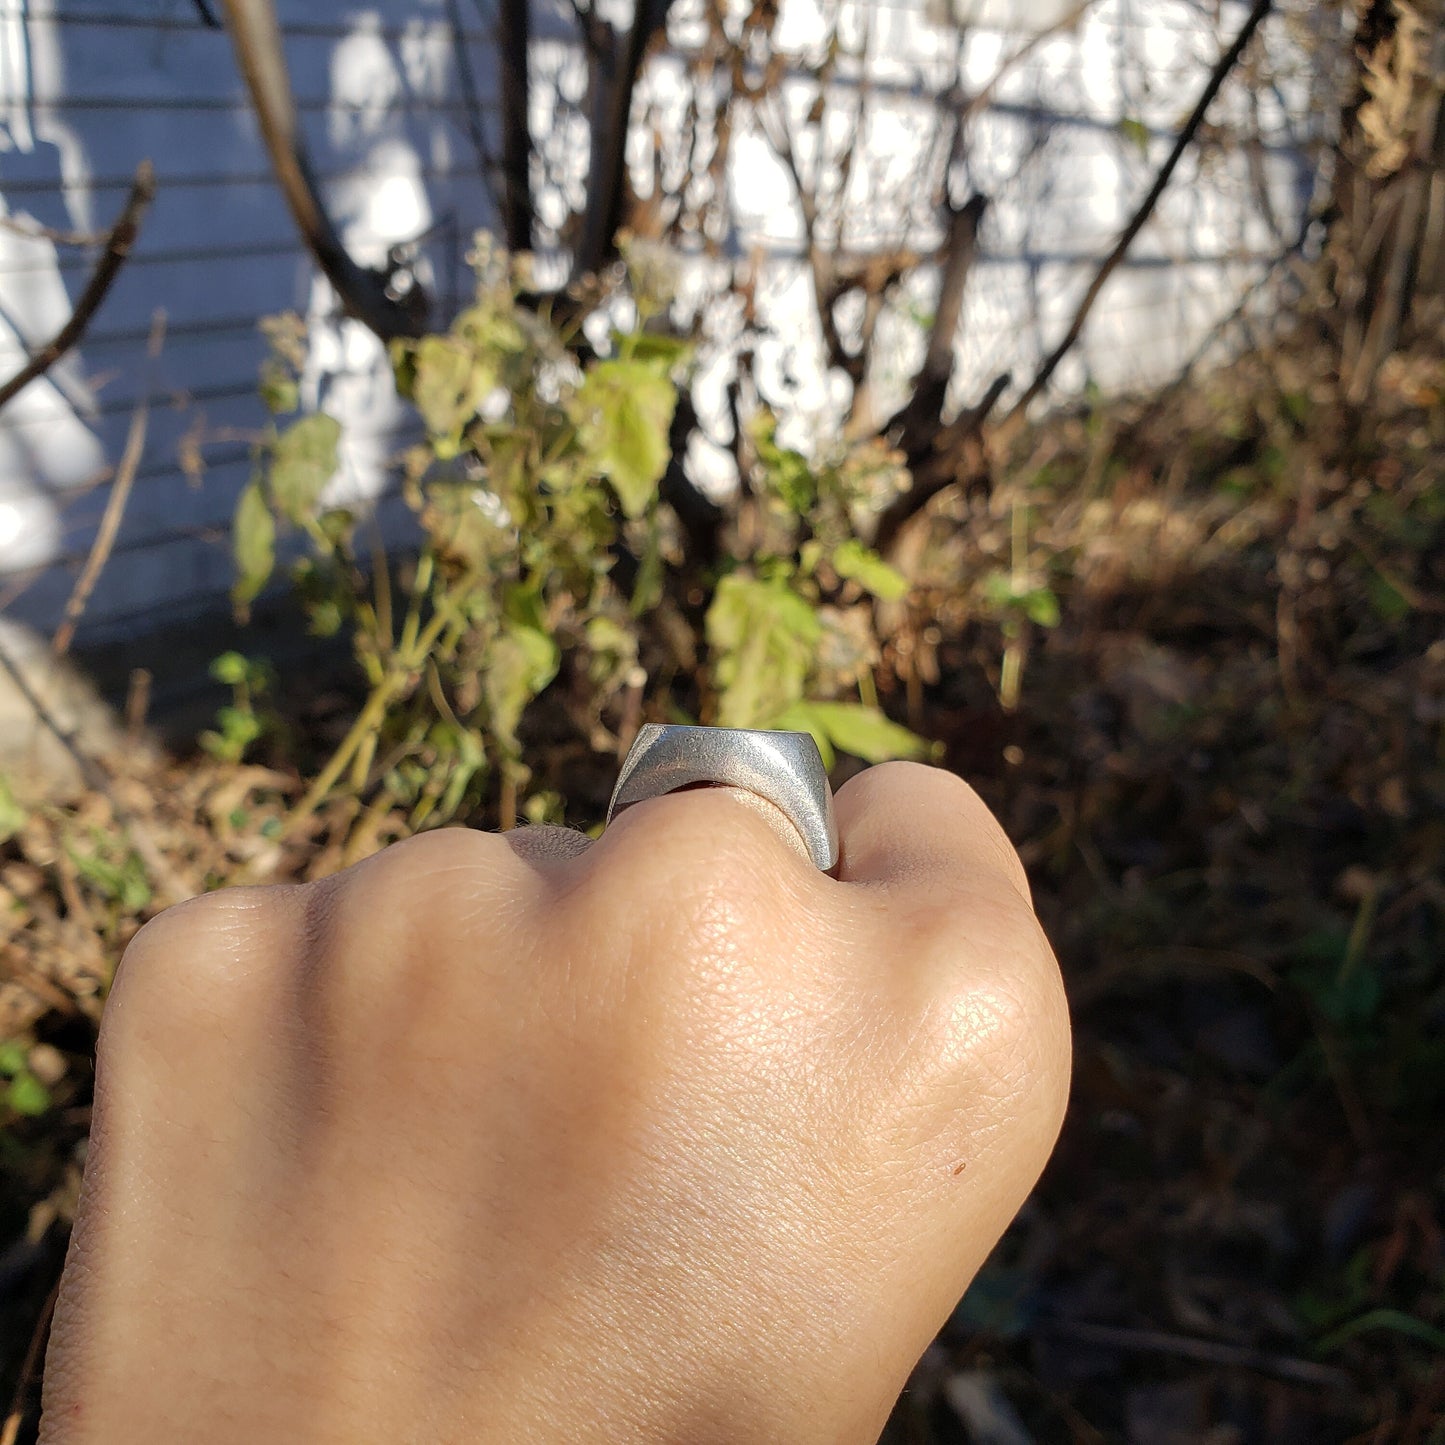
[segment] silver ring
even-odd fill
[[[832,793],[817,745],[809,733],[648,724],[641,729],[624,762],[607,812],[608,823],[630,805],[688,787],[711,784],[736,787],[758,796],[778,808],[795,827],[813,864],[828,873],[838,864],[839,848]]]

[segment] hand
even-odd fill
[[[218,892],[166,912],[138,934],[120,968],[102,1027],[92,1146],[48,1362],[43,1442],[182,1442],[825,1442],[874,1441],[912,1366],[1033,1185],[1060,1127],[1070,1063],[1066,1012],[1055,962],[1034,918],[1019,860],[974,792],[943,772],[896,763],[865,772],[840,790],[841,879],[817,873],[726,788],[673,795],[632,807],[595,844],[560,830],[423,834],[322,883]]]

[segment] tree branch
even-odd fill
[[[233,49],[249,92],[277,181],[306,243],[348,313],[384,340],[422,334],[425,328],[426,298],[420,287],[413,286],[402,298],[392,293],[390,273],[362,267],[350,257],[321,200],[304,150],[279,27],[271,0],[222,0],[229,22]]]
[[[530,125],[529,0],[499,0],[496,25],[502,111],[503,226],[507,248],[515,253],[533,249],[533,207],[530,182],[531,144]]]
[[[633,96],[645,53],[655,34],[664,27],[672,0],[634,0],[634,21],[625,35],[621,35],[589,6],[590,129],[591,137],[588,193],[572,270],[574,280],[599,272],[612,255],[616,233],[621,222],[625,193],[626,142]]]
[[[911,456],[938,426],[954,368],[954,343],[961,317],[968,276],[977,251],[978,232],[990,201],[983,195],[974,195],[962,208],[951,208],[947,233],[938,259],[942,272],[938,299],[923,364],[914,380],[909,402],[885,425],[884,433],[896,434],[898,447]]]
[[[104,251],[70,317],[50,342],[41,347],[11,379],[0,386],[0,409],[28,385],[47,371],[78,342],[111,288],[137,237],[142,219],[154,196],[156,187],[153,165],[147,159],[137,167],[129,195],[120,215],[106,237]]]
[[[1235,40],[1216,65],[1196,105],[1143,201],[1100,267],[1078,307],[1066,333],[994,434],[998,442],[1006,443],[1023,425],[1028,406],[1045,390],[1061,362],[1077,342],[1096,300],[1151,216],[1184,155],[1202,125],[1208,109],[1240,59],[1250,40],[1273,6],[1273,0],[1257,0]]]
[[[909,491],[896,499],[880,516],[874,539],[874,547],[887,555],[906,524],[934,498],[950,486],[967,479],[969,470],[964,463],[971,444],[979,441],[983,428],[1001,396],[1011,383],[1011,374],[1005,373],[996,378],[978,404],[946,427],[936,430],[930,440],[907,456],[914,483]]]

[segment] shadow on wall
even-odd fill
[[[332,411],[347,427],[334,500],[362,504],[382,493],[397,432],[406,422],[382,345],[361,325],[340,315],[332,290],[314,271],[274,185],[225,33],[206,27],[192,7],[113,5],[106,14],[57,13],[51,0],[0,10],[0,375],[10,375],[65,323],[90,274],[94,253],[64,241],[106,229],[119,209],[136,163],[149,156],[158,172],[158,194],[136,247],[78,350],[0,411],[0,607],[46,630],[53,625],[95,534],[133,411],[147,397],[153,409],[146,447],[109,564],[87,612],[90,629],[222,595],[230,579],[224,528],[250,467],[249,439],[265,422],[255,382],[264,347],[256,319],[287,309],[303,313],[311,334],[302,405]],[[476,158],[452,95],[456,36],[438,1],[325,16],[295,3],[280,5],[295,90],[317,170],[344,241],[362,264],[381,264],[399,248],[424,284],[454,295],[467,233],[487,220],[485,188],[476,184]],[[208,442],[203,483],[182,473],[177,453],[188,432]],[[448,179],[476,195],[469,214],[459,206],[439,215],[431,195],[449,201]],[[159,360],[146,360],[146,338],[157,310],[165,312],[166,340]]]

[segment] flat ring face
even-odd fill
[[[632,804],[692,786],[713,784],[736,787],[756,795],[778,808],[796,828],[814,865],[828,873],[838,864],[839,847],[831,789],[816,743],[809,733],[647,724],[640,731],[622,767],[607,813],[607,822]]]

